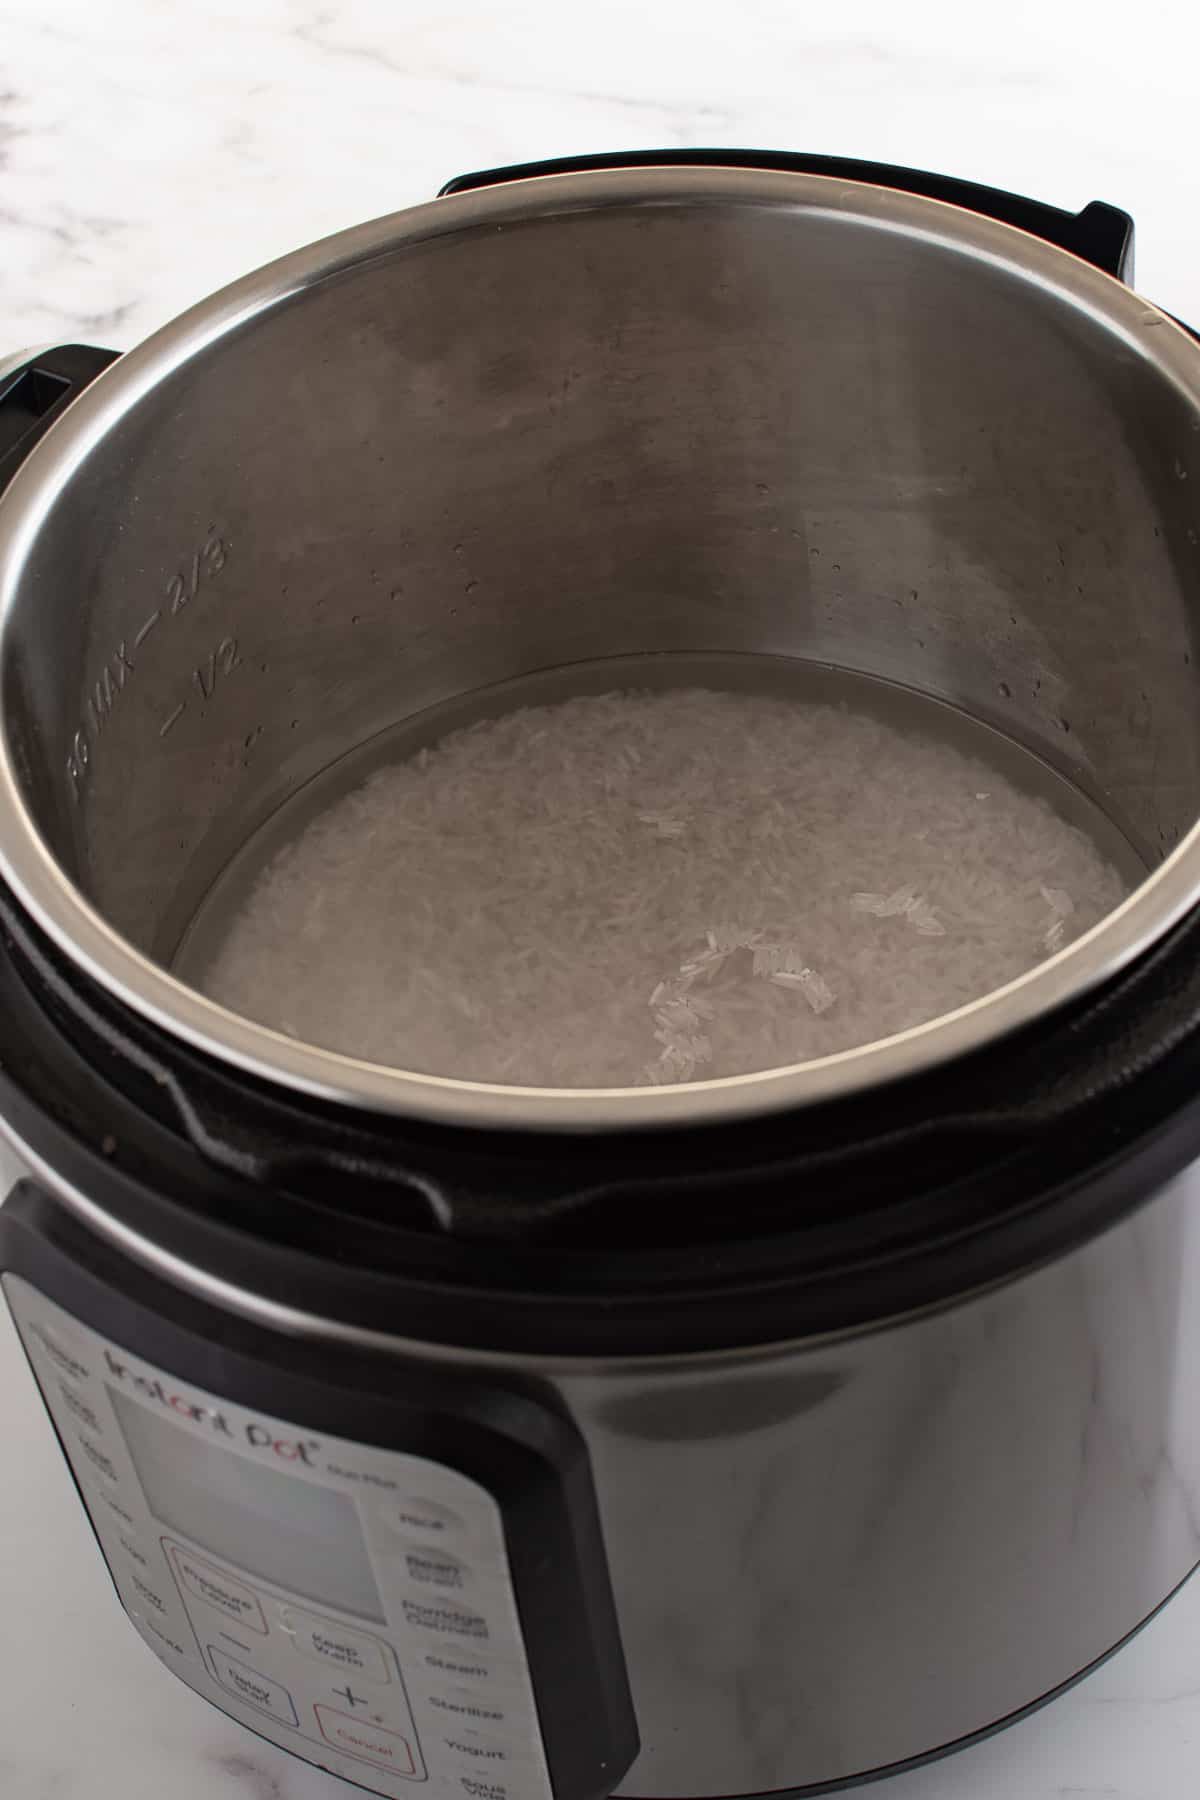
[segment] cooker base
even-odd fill
[[[1200,1568],[1197,1563],[1153,1610],[1108,1650],[1062,1682],[1025,1706],[1017,1709],[993,1723],[920,1755],[857,1774],[811,1785],[720,1797],[720,1800],[815,1800],[819,1796],[842,1793],[922,1769],[980,1744],[1030,1717],[1051,1704],[1090,1677],[1122,1651],[1169,1606]],[[613,1800],[646,1800],[645,1796],[628,1794],[618,1790]]]

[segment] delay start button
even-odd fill
[[[298,1724],[298,1717],[290,1694],[281,1685],[213,1645],[208,1645],[208,1654],[216,1680],[227,1691],[248,1705],[272,1718],[294,1727]]]

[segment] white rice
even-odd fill
[[[514,1084],[609,1086],[700,1079],[810,1059],[892,1033],[952,1009],[1017,976],[1091,927],[1124,896],[1125,883],[1088,837],[980,760],[856,712],[750,695],[697,691],[596,696],[510,714],[456,733],[411,761],[383,768],[315,820],[264,872],[213,960],[202,985],[239,1012],[318,1044],[391,1066]]]

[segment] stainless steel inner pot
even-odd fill
[[[1200,724],[1192,626],[1200,595],[1200,347],[1160,311],[1110,277],[1022,232],[941,203],[829,178],[738,170],[662,169],[543,178],[446,199],[340,235],[251,276],[185,315],[103,375],[30,456],[0,508],[0,871],[43,926],[91,974],[141,1012],[223,1058],[308,1092],[441,1119],[565,1128],[750,1114],[860,1088],[965,1052],[1099,982],[1145,949],[1195,902],[1200,871]],[[164,967],[203,894],[251,832],[330,761],[419,710],[489,684],[599,657],[749,651],[804,658],[898,681],[956,703],[1035,750],[1100,802],[1157,866],[1104,924],[1031,974],[962,1011],[888,1041],[792,1069],[671,1088],[564,1092],[492,1087],[374,1067],[290,1040],[217,1008]]]

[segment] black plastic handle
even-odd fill
[[[0,378],[0,492],[7,484],[30,451],[72,401],[117,358],[119,352],[90,346],[68,345],[45,350]]]
[[[736,167],[820,175],[900,190],[951,203],[1022,229],[1080,257],[1124,282],[1133,282],[1134,221],[1127,213],[1104,202],[1093,201],[1077,214],[999,190],[955,178],[897,166],[824,155],[736,149],[705,148],[602,153],[518,165],[463,175],[445,184],[439,196],[454,195],[505,182],[551,175],[626,168],[675,167]]]

